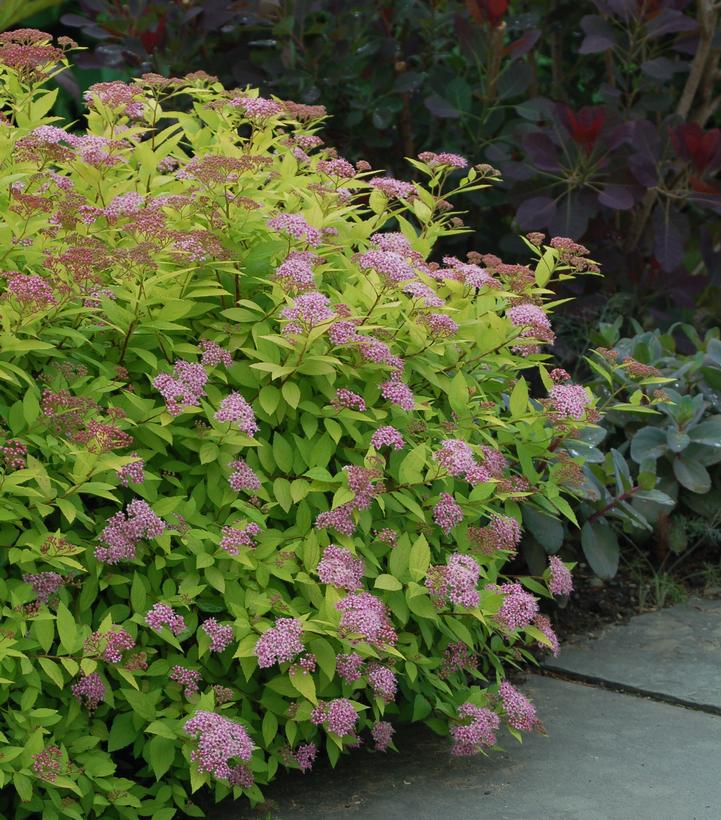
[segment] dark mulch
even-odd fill
[[[560,640],[566,641],[576,636],[587,635],[613,623],[625,623],[633,616],[639,613],[639,598],[638,581],[622,568],[613,579],[606,581],[599,580],[586,565],[579,563],[574,570],[574,592],[566,601],[552,607],[548,613]]]

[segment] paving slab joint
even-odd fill
[[[721,716],[721,707],[708,704],[701,704],[660,692],[630,685],[578,672],[541,667],[530,671],[533,674],[572,683],[579,683],[617,693],[665,703],[692,711]]]

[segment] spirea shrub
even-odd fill
[[[557,646],[549,621],[539,614],[535,594],[568,593],[570,582],[559,561],[541,577],[508,578],[503,569],[518,547],[523,504],[574,519],[564,495],[576,474],[562,441],[594,419],[590,393],[555,388],[541,346],[552,340],[548,284],[584,265],[583,260],[537,240],[535,268],[489,257],[430,261],[436,239],[463,228],[449,201],[456,193],[484,187],[483,174],[455,155],[435,154],[412,162],[425,184],[378,185],[379,173],[352,166],[321,144],[318,109],[223,88],[201,74],[170,80],[151,74],[135,85],[99,84],[88,91],[87,130],[68,130],[47,116],[55,96],[43,83],[66,58],[42,34],[25,31],[2,36],[2,66],[0,342],[2,630],[0,634],[0,800],[6,816],[168,818],[178,811],[202,815],[190,795],[207,784],[218,800],[231,793],[256,801],[280,769],[301,769],[363,744],[385,752],[399,721],[426,721],[458,756],[490,749],[502,730],[515,734],[541,726],[533,707],[505,678],[505,671],[529,658],[533,645]]]

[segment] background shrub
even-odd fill
[[[339,157],[318,138],[318,109],[224,88],[202,73],[171,81],[155,74],[134,85],[102,84],[89,89],[87,130],[65,131],[49,114],[58,93],[44,86],[72,44],[28,29],[0,36],[2,264],[0,307],[0,408],[4,422],[0,484],[3,713],[0,766],[3,813],[52,817],[201,815],[189,794],[208,784],[217,799],[242,792],[255,802],[280,767],[308,769],[319,752],[334,761],[368,732],[379,751],[392,746],[393,722],[423,720],[463,755],[492,747],[502,724],[513,734],[541,727],[532,705],[503,678],[538,644],[556,650],[556,640],[533,595],[568,595],[571,575],[555,555],[537,577],[508,578],[502,574],[519,541],[522,507],[575,520],[566,496],[578,484],[580,466],[564,443],[597,418],[590,393],[547,366],[556,283],[594,265],[571,240],[533,237],[526,250],[534,266],[431,257],[438,240],[464,230],[448,198],[485,187],[489,168],[471,168],[456,154],[426,154],[411,162],[425,185],[380,177]]]

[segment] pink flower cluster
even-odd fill
[[[303,645],[301,640],[302,630],[301,622],[293,618],[277,618],[274,626],[262,634],[256,643],[255,652],[260,668],[268,668],[277,663],[290,662],[303,651]]]
[[[168,412],[173,416],[181,415],[185,406],[199,406],[201,397],[205,395],[205,384],[209,378],[202,364],[192,364],[182,360],[177,360],[174,365],[173,375],[162,373],[156,376],[152,384],[164,398]]]
[[[232,462],[230,465],[233,471],[228,479],[230,487],[235,491],[248,490],[252,491],[260,489],[261,483],[259,478],[243,459],[239,459]]]
[[[447,534],[458,524],[463,520],[463,511],[450,493],[442,493],[439,500],[433,510],[433,518],[437,525]]]
[[[332,404],[338,411],[342,408],[355,410],[362,412],[366,412],[366,404],[363,398],[359,395],[345,388],[338,388]]]
[[[310,721],[316,725],[326,724],[327,730],[341,737],[353,734],[356,726],[358,716],[351,702],[343,697],[326,703],[321,703],[312,711]]]
[[[90,107],[99,102],[111,109],[118,110],[132,119],[141,119],[144,114],[144,104],[139,88],[119,81],[95,83],[85,92],[84,98]]]
[[[230,101],[232,106],[242,108],[247,117],[252,118],[263,119],[280,114],[283,110],[281,105],[275,101],[260,97],[240,97]]]
[[[496,615],[497,620],[507,629],[511,631],[528,626],[538,613],[538,603],[535,597],[522,588],[520,583],[503,583],[500,587],[488,584],[487,589],[494,591],[500,591],[504,596],[503,604]]]
[[[422,299],[425,307],[442,307],[445,303],[443,299],[439,297],[431,287],[418,280],[409,282],[403,286],[403,292],[415,298]]]
[[[402,435],[397,429],[391,426],[385,426],[377,429],[373,434],[371,438],[371,444],[377,451],[383,447],[390,447],[396,450],[402,449],[405,443]]]
[[[289,320],[288,324],[282,329],[285,334],[293,333],[300,334],[334,318],[335,314],[327,296],[319,292],[313,291],[296,296],[292,306],[283,309],[280,314],[281,318]]]
[[[404,199],[411,200],[417,198],[417,194],[414,184],[399,180],[392,177],[375,177],[369,181],[370,186],[384,194],[390,198],[394,197],[400,199]]]
[[[496,732],[500,725],[500,718],[496,713],[487,708],[477,706],[467,702],[458,709],[459,718],[468,718],[469,722],[451,727],[451,735],[453,739],[452,756],[471,756],[481,751],[483,747],[493,747],[496,742]]]
[[[441,607],[447,601],[452,604],[469,608],[478,606],[480,598],[477,588],[480,571],[479,565],[471,556],[458,553],[454,553],[448,557],[446,566],[434,566],[430,568],[425,583],[436,605]]]
[[[356,651],[348,654],[338,654],[336,657],[336,668],[338,675],[349,683],[352,683],[361,678],[364,663],[363,659]]]
[[[558,596],[569,595],[573,590],[573,584],[571,572],[561,560],[557,556],[553,555],[549,559],[550,578],[548,586],[551,593]]]
[[[538,645],[544,649],[548,648],[554,656],[560,655],[560,647],[557,635],[553,629],[549,618],[542,614],[538,614],[532,623],[548,640],[551,647],[547,646],[539,641]]]
[[[260,526],[253,521],[242,528],[238,528],[231,526],[224,526],[220,543],[220,547],[225,550],[231,555],[238,555],[240,547],[256,548],[256,543],[255,538],[260,534],[261,530]]]
[[[301,771],[304,773],[312,769],[313,764],[317,755],[318,750],[316,744],[312,743],[299,745],[294,754],[297,763]]]
[[[331,510],[322,512],[317,515],[314,526],[318,529],[334,529],[341,534],[350,535],[355,531],[355,525],[352,514],[355,507],[352,501],[341,505]]]
[[[374,531],[374,535],[379,541],[388,545],[392,548],[396,548],[398,541],[398,533],[394,530],[390,528],[383,528],[380,530]]]
[[[331,544],[324,551],[323,555],[317,567],[317,574],[322,582],[343,589],[350,591],[356,590],[362,586],[361,582],[365,569],[363,558],[357,558],[347,549]]]
[[[36,308],[57,304],[57,300],[49,284],[41,276],[16,273],[2,274],[7,280],[7,291],[11,294],[23,305],[32,306]]]
[[[316,518],[315,527],[319,529],[332,528],[343,534],[351,535],[355,529],[355,525],[352,514],[354,510],[363,510],[369,507],[373,498],[379,491],[372,485],[372,479],[376,477],[376,472],[357,465],[349,465],[343,468],[347,476],[348,486],[355,494],[354,499],[331,510],[319,514]]]
[[[549,318],[541,308],[531,303],[522,303],[508,309],[507,315],[513,325],[524,328],[520,334],[520,339],[533,339],[540,342],[552,344],[555,340],[555,336],[553,332]],[[540,351],[538,345],[530,343],[517,343],[512,349],[524,355]]]
[[[34,574],[26,574],[22,576],[25,583],[31,585],[36,596],[38,603],[45,604],[66,582],[65,578],[56,572],[41,572]]]
[[[5,467],[9,470],[17,470],[24,469],[26,465],[27,447],[25,444],[15,439],[9,439],[0,448],[0,456]]]
[[[494,288],[498,288],[499,284],[486,269],[471,263],[463,262],[455,257],[448,256],[443,258],[444,265],[448,266],[447,269],[442,269],[437,272],[436,277],[446,279],[462,282],[470,287],[478,289],[485,287]]]
[[[457,439],[448,439],[441,442],[441,448],[433,454],[433,457],[450,475],[455,477],[464,475],[475,463],[473,453],[469,445],[464,441]]]
[[[426,151],[419,154],[418,159],[432,167],[443,166],[448,166],[458,168],[466,168],[468,165],[468,161],[460,155],[448,152],[442,152],[438,153],[429,151]]]
[[[90,712],[94,711],[105,698],[106,694],[106,688],[102,680],[96,672],[84,676],[72,686],[72,693]]]
[[[203,623],[201,627],[206,634],[211,639],[210,650],[214,652],[223,652],[233,639],[233,632],[232,627],[219,624],[215,618],[208,618]]]
[[[374,743],[375,750],[381,752],[385,752],[389,747],[392,741],[392,737],[395,731],[391,724],[386,721],[380,721],[373,726],[371,733]]]
[[[170,680],[175,681],[183,687],[183,694],[187,699],[198,693],[198,685],[201,680],[201,673],[197,670],[188,668],[178,665],[174,665],[169,674]]]
[[[319,172],[331,176],[349,179],[355,176],[356,170],[352,164],[346,160],[340,157],[336,157],[331,159],[322,159],[318,161],[316,168]]]
[[[148,626],[156,631],[160,631],[165,625],[176,636],[185,631],[187,627],[184,618],[176,613],[171,607],[166,604],[158,602],[148,612],[145,619]]]
[[[116,472],[118,479],[122,486],[128,487],[129,483],[142,484],[145,479],[144,469],[145,463],[143,459],[138,458],[137,460],[123,466]],[[137,457],[137,452],[131,455]]]
[[[125,512],[120,511],[111,517],[100,535],[100,540],[104,542],[106,546],[98,546],[95,551],[96,560],[110,564],[116,564],[123,560],[133,560],[136,556],[136,547],[141,540],[155,538],[161,535],[166,529],[166,523],[156,515],[145,501],[136,499],[128,504]]]
[[[572,418],[578,420],[584,419],[587,407],[591,404],[591,400],[583,387],[579,385],[571,384],[558,384],[553,386],[549,392],[549,398],[553,409],[555,413],[564,418]]]
[[[200,710],[185,723],[184,729],[189,735],[198,739],[198,746],[191,754],[191,760],[197,764],[199,771],[212,774],[215,778],[229,781],[233,779],[234,771],[229,765],[229,760],[236,759],[247,762],[252,755],[253,745],[248,733],[243,726],[217,713]]]
[[[275,277],[276,281],[288,292],[295,293],[311,290],[315,287],[313,265],[321,261],[320,257],[309,251],[292,251],[284,261],[276,268]]]
[[[388,612],[383,602],[368,592],[355,592],[348,595],[336,604],[336,609],[342,613],[339,628],[342,635],[357,634],[369,643],[379,645],[384,643],[395,644],[397,636],[389,618]]]
[[[38,777],[50,782],[55,782],[61,769],[62,754],[61,750],[58,746],[52,745],[45,748],[33,757],[33,770]]]
[[[354,257],[361,270],[375,270],[386,285],[393,286],[416,278],[415,272],[403,256],[393,251],[375,250],[370,250]]]
[[[478,662],[478,658],[466,644],[460,641],[449,643],[443,654],[443,660],[439,675],[442,679],[447,679],[452,673],[459,672],[477,666]]]
[[[101,655],[102,660],[113,663],[120,663],[123,651],[129,651],[135,647],[135,642],[131,635],[124,629],[120,628],[110,631],[103,635],[99,636],[105,645]]]
[[[222,364],[229,368],[232,365],[233,361],[230,353],[215,342],[208,340],[202,340],[198,343],[201,350],[201,364],[204,366],[216,366]]]
[[[144,203],[144,199],[142,195],[132,191],[117,196],[103,209],[102,213],[109,219],[116,219],[121,216],[129,215],[137,213],[142,207]]]
[[[437,337],[449,337],[455,335],[459,328],[458,324],[448,316],[444,314],[434,313],[422,316],[421,321],[428,329],[432,336]]]
[[[386,399],[406,411],[413,411],[415,404],[415,400],[410,389],[398,376],[395,376],[380,385],[381,393]]]
[[[240,393],[234,391],[223,399],[219,408],[215,415],[216,420],[223,422],[235,422],[240,431],[252,438],[259,429],[253,409],[250,405]]]
[[[507,551],[511,554],[515,554],[521,539],[521,526],[513,517],[494,513],[490,517],[489,523],[484,527],[475,527],[469,528],[469,537],[474,544],[479,547],[481,552],[487,555],[491,555],[498,550]]]
[[[520,731],[532,732],[536,727],[542,728],[542,724],[538,718],[533,704],[506,680],[500,686],[499,692],[506,712],[507,721],[510,726]]]
[[[397,683],[396,676],[392,670],[378,663],[374,663],[369,665],[367,673],[368,680],[372,688],[375,695],[381,698],[387,703],[392,702],[395,698],[397,690]]]
[[[271,230],[284,233],[299,241],[305,240],[310,246],[318,246],[322,239],[322,235],[320,231],[309,224],[304,217],[298,214],[292,214],[282,213],[268,220],[267,225]]]

